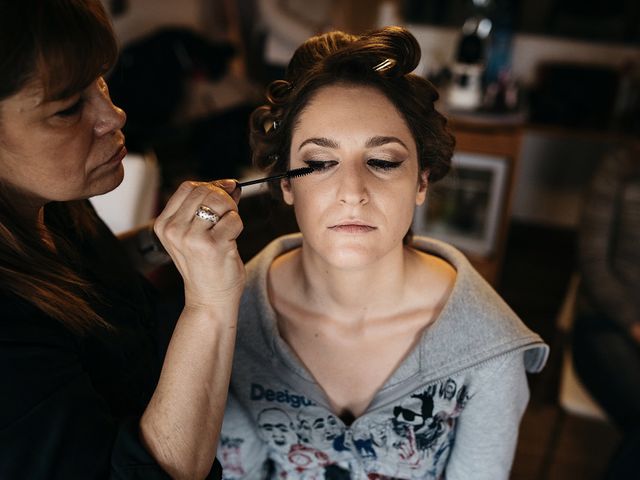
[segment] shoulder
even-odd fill
[[[269,339],[273,333],[271,326],[274,314],[269,300],[268,283],[269,270],[275,259],[300,246],[302,242],[301,234],[293,234],[277,238],[270,243],[246,264],[247,280],[240,305],[237,346],[241,347],[248,343],[257,348],[252,342],[262,343],[262,334]],[[263,330],[255,330],[258,326]]]
[[[415,248],[408,248],[406,256],[407,263],[413,270],[410,274],[412,279],[411,284],[414,294],[418,296],[431,307],[439,311],[448,298],[456,282],[457,272],[453,265],[441,257]]]
[[[525,351],[525,365],[528,371],[536,372],[542,369],[548,356],[548,347],[536,333],[530,330],[496,292],[480,275],[461,252],[446,243],[418,236],[414,242],[414,247],[443,259],[456,270],[455,282],[439,316],[423,339],[426,345],[439,344],[441,348],[424,348],[424,355],[436,369],[442,369],[442,373],[449,372],[458,368],[466,368],[477,363],[508,352]]]
[[[299,234],[293,234],[280,237],[274,240],[270,243],[246,264],[247,276],[247,284],[245,290],[245,296],[242,301],[250,301],[252,296],[257,291],[266,290],[266,282],[272,263],[279,257],[299,247],[302,243],[302,236]]]

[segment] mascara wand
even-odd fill
[[[280,179],[285,178],[289,179],[303,176],[312,173],[315,169],[311,167],[304,167],[290,170],[284,173],[262,178],[243,182],[237,182],[237,186],[242,187],[256,184]]]

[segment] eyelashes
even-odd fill
[[[386,171],[395,169],[401,166],[402,162],[395,161],[391,161],[376,159],[371,159],[367,161],[368,165],[376,169]]]
[[[392,161],[377,159],[367,159],[367,165],[376,170],[383,171],[390,171],[398,168],[402,165],[403,161]],[[333,160],[326,161],[316,160],[307,160],[303,162],[316,171],[325,171],[335,166],[340,162]]]
[[[84,102],[83,99],[79,99],[79,100],[67,108],[56,112],[55,115],[56,116],[64,118],[71,117],[77,114],[81,111]]]
[[[314,169],[314,171],[322,171],[327,170],[332,167],[336,165],[337,165],[338,161],[327,161],[311,160],[307,160],[303,162],[308,165],[310,167]]]

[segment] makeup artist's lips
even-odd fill
[[[104,165],[106,166],[109,165],[114,165],[120,163],[128,153],[126,146],[123,145]]]
[[[363,233],[367,233],[376,230],[376,227],[357,221],[345,221],[330,227],[329,228],[330,230],[342,233],[358,234]]]

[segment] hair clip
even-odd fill
[[[276,120],[275,119],[272,123],[272,128],[273,130],[277,130],[280,127],[281,123],[280,121]]]
[[[373,67],[373,70],[379,72],[385,71],[393,67],[397,62],[393,59],[388,58]]]

